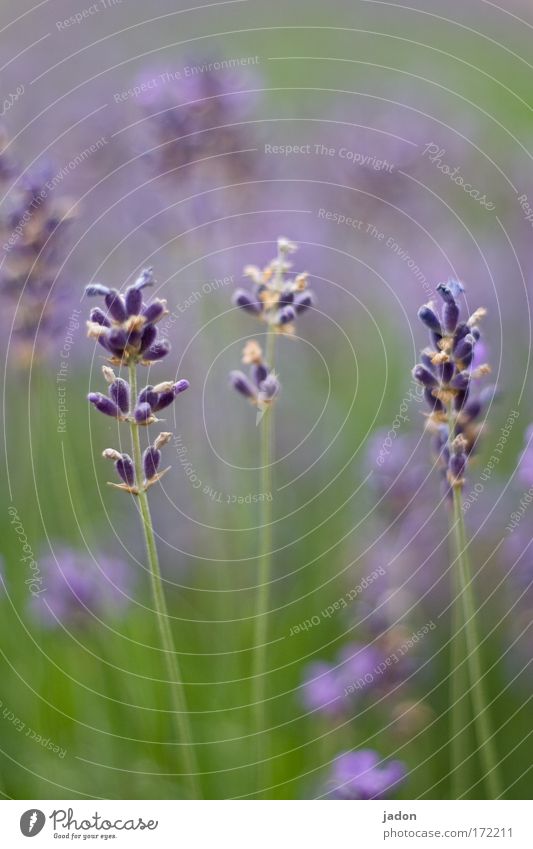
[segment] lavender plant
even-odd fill
[[[330,778],[328,783],[329,791],[328,798],[343,800],[359,800],[382,799],[386,798],[404,782],[406,775],[406,769],[404,764],[398,760],[383,762],[376,751],[368,749],[362,749],[355,751],[345,752],[338,756],[333,763]]]
[[[233,303],[266,325],[266,355],[256,341],[250,341],[244,350],[243,362],[250,367],[250,377],[238,370],[230,374],[231,385],[257,408],[257,423],[261,430],[261,493],[270,492],[272,488],[271,471],[273,448],[273,407],[282,387],[274,370],[275,339],[279,334],[294,335],[296,318],[313,306],[313,295],[307,288],[307,274],[288,275],[292,266],[287,257],[297,250],[297,246],[286,238],[279,238],[277,244],[277,256],[262,270],[255,266],[247,266],[243,272],[255,284],[252,292],[241,288],[234,293]],[[269,585],[271,577],[271,534],[272,514],[270,501],[266,498],[262,503],[261,528],[259,547],[259,568],[255,612],[253,645],[252,700],[255,730],[258,735],[259,761],[265,750],[264,733],[266,729],[265,703],[266,681],[266,649],[268,634]]]
[[[459,299],[465,288],[457,281],[438,284],[437,290],[443,302],[441,313],[432,302],[419,309],[418,317],[430,331],[431,346],[422,351],[421,363],[415,366],[412,374],[422,385],[430,411],[427,421],[428,430],[432,433],[438,464],[448,500],[452,502],[451,525],[455,546],[455,558],[451,568],[454,579],[455,611],[453,628],[452,687],[452,753],[456,795],[464,796],[469,791],[462,778],[461,762],[464,756],[460,746],[465,726],[463,714],[463,663],[467,669],[474,711],[474,723],[487,787],[491,798],[498,798],[502,793],[498,773],[498,763],[493,740],[484,686],[475,600],[462,505],[462,492],[469,460],[476,448],[482,425],[482,419],[494,390],[472,394],[472,386],[476,380],[488,374],[490,370],[486,364],[475,366],[475,348],[480,339],[479,323],[485,314],[485,309],[478,309],[465,321],[461,320]]]
[[[109,365],[104,365],[102,371],[108,386],[108,393],[90,392],[88,399],[98,411],[121,422],[130,423],[132,455],[110,448],[104,449],[103,456],[113,462],[120,482],[110,484],[137,497],[144,536],[156,616],[170,682],[177,733],[183,748],[189,792],[192,798],[199,798],[198,771],[187,710],[186,700],[167,610],[147,492],[169,469],[160,471],[161,448],[169,442],[172,434],[162,431],[142,452],[140,430],[158,422],[157,413],[171,405],[177,396],[189,387],[188,380],[165,381],[154,386],[149,384],[139,391],[137,387],[137,370],[139,366],[150,366],[164,358],[170,351],[168,340],[158,338],[157,322],[167,314],[166,302],[156,298],[147,304],[143,300],[143,290],[154,283],[152,269],[146,269],[124,294],[100,284],[88,285],[86,295],[104,297],[105,310],[95,306],[87,323],[89,337],[97,340],[107,353]],[[129,381],[114,373],[112,365],[128,369]]]
[[[61,325],[61,306],[69,294],[57,284],[57,277],[63,256],[64,235],[73,217],[73,201],[62,194],[56,194],[56,181],[51,163],[44,162],[22,173],[19,165],[8,148],[5,135],[0,128],[0,188],[4,194],[0,219],[0,234],[4,248],[4,256],[0,272],[0,294],[10,310],[16,310],[13,332],[17,358],[25,366],[33,356],[35,339],[39,332],[43,341],[36,353],[41,354]]]

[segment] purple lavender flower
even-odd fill
[[[215,170],[228,174],[235,179],[243,177],[249,169],[250,156],[239,152],[251,147],[248,131],[241,120],[249,107],[250,95],[245,89],[257,87],[254,77],[243,77],[224,68],[223,63],[201,60],[188,64],[179,75],[164,69],[147,69],[137,83],[140,94],[139,101],[146,117],[145,123],[153,148],[146,156],[158,174],[170,174],[185,165],[194,164],[196,171]]]
[[[54,183],[55,170],[50,162],[41,163],[22,174],[21,168],[5,149],[5,137],[0,129],[0,187],[5,196],[0,215],[0,235],[4,248],[4,257],[0,273],[0,294],[16,312],[14,328],[14,337],[17,344],[17,354],[23,363],[27,363],[32,355],[35,339],[38,333],[50,341],[62,324],[62,304],[68,293],[57,281],[64,250],[64,235],[73,217],[72,200],[57,193]],[[18,174],[18,178],[9,186],[10,181]]]
[[[450,487],[463,487],[467,457],[474,451],[480,429],[479,420],[495,390],[478,394],[478,398],[470,398],[472,381],[485,375],[490,371],[486,363],[473,368],[476,346],[480,338],[478,322],[485,314],[485,309],[477,309],[466,322],[460,321],[460,308],[458,300],[465,288],[457,280],[437,285],[437,290],[444,303],[440,314],[433,303],[426,304],[418,312],[419,317],[429,330],[431,347],[422,350],[421,361],[413,370],[413,375],[423,388],[426,401],[431,411],[428,422],[435,435],[434,445],[444,477]],[[462,437],[460,442],[455,441],[457,437]]]
[[[328,784],[330,798],[348,800],[365,800],[386,798],[399,788],[406,778],[407,771],[404,763],[398,760],[386,762],[381,761],[378,753],[372,750],[364,749],[352,752],[345,752],[339,755],[333,763]]]
[[[233,304],[264,322],[277,332],[292,335],[295,330],[295,321],[297,317],[312,308],[314,301],[312,293],[307,288],[308,275],[302,272],[290,279],[286,276],[292,265],[286,257],[297,250],[297,245],[281,237],[278,241],[278,256],[262,270],[255,266],[247,266],[244,271],[245,276],[249,277],[254,284],[254,290],[250,292],[244,289],[238,289],[233,296]]]
[[[527,428],[524,440],[525,446],[523,451],[519,460],[518,471],[520,479],[528,486],[533,486],[533,424]]]
[[[125,610],[129,602],[134,586],[134,573],[124,561],[102,553],[96,553],[94,557],[86,553],[67,546],[58,546],[53,555],[44,556],[39,562],[43,579],[41,592],[30,600],[30,611],[45,626],[51,628],[57,627],[61,624],[67,627],[85,624],[109,614],[116,616]]]
[[[158,340],[157,322],[167,314],[165,301],[157,299],[148,304],[143,301],[142,290],[154,283],[152,269],[145,269],[134,283],[128,287],[123,295],[116,290],[100,284],[92,284],[86,287],[86,295],[91,296],[103,296],[106,309],[94,308],[87,323],[89,337],[97,340],[109,354],[109,362],[118,365],[127,365],[131,362],[149,365],[161,359],[169,353],[170,345],[166,339]]]
[[[241,371],[235,370],[230,373],[230,382],[234,389],[249,400],[261,410],[269,406],[279,394],[281,387],[276,375],[264,361],[261,346],[254,340],[250,340],[246,345],[243,351],[243,363],[250,366],[250,378]]]
[[[333,716],[347,712],[351,707],[355,699],[360,698],[382,682],[381,678],[380,665],[384,658],[383,652],[373,645],[349,644],[343,648],[332,665],[320,660],[309,665],[305,673],[302,691],[302,700],[307,709]]]

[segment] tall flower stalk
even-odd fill
[[[307,288],[307,274],[288,275],[292,266],[288,258],[298,247],[286,238],[279,238],[277,257],[263,269],[248,265],[243,272],[254,284],[253,290],[238,289],[233,296],[234,304],[266,324],[266,351],[264,357],[261,346],[254,340],[249,341],[243,350],[243,363],[249,367],[249,376],[241,371],[230,372],[231,385],[257,408],[256,422],[260,430],[261,452],[261,490],[263,494],[258,559],[259,563],[254,620],[251,703],[253,712],[253,727],[257,736],[258,763],[264,777],[264,763],[268,758],[265,736],[268,727],[266,711],[266,666],[268,638],[269,589],[272,575],[272,503],[266,496],[272,491],[272,472],[274,437],[273,407],[282,387],[274,370],[275,342],[278,334],[294,335],[296,317],[313,306],[313,295]]]
[[[143,301],[143,289],[153,284],[152,270],[147,268],[123,296],[116,290],[97,284],[86,287],[87,296],[104,296],[105,309],[94,308],[87,323],[89,337],[97,339],[108,354],[109,365],[104,365],[102,371],[108,386],[108,393],[91,392],[87,399],[102,413],[130,426],[132,456],[110,448],[104,450],[103,456],[113,462],[120,482],[109,484],[137,497],[145,543],[155,612],[170,684],[173,714],[178,738],[181,742],[186,772],[185,777],[190,798],[200,798],[198,769],[189,720],[185,693],[169,620],[147,491],[169,470],[160,471],[161,450],[171,439],[172,433],[161,432],[143,452],[141,445],[141,430],[158,421],[156,414],[171,405],[177,396],[189,387],[188,380],[166,381],[153,386],[149,385],[138,391],[137,370],[139,366],[150,366],[162,359],[170,352],[168,341],[158,339],[157,322],[167,314],[165,301],[154,299],[148,304]],[[127,368],[129,380],[116,375],[111,365]]]
[[[500,798],[502,791],[485,690],[476,608],[462,503],[462,494],[469,457],[475,449],[481,430],[480,419],[494,390],[486,390],[474,397],[471,392],[473,382],[489,373],[487,364],[475,365],[475,349],[481,335],[478,324],[485,314],[485,309],[477,309],[467,321],[460,321],[459,297],[465,289],[457,280],[436,287],[443,303],[440,315],[433,303],[423,306],[417,313],[430,332],[431,346],[422,351],[421,362],[414,368],[413,375],[424,387],[426,400],[431,408],[427,426],[434,434],[435,446],[448,500],[452,502],[450,525],[454,542],[453,579],[452,583],[455,609],[453,618],[451,683],[452,687],[452,773],[455,777],[455,791],[462,796],[469,790],[460,779],[462,754],[459,740],[464,739],[465,717],[462,711],[467,702],[463,698],[463,663],[467,670],[474,714],[474,724],[484,777],[490,798]]]

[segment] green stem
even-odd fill
[[[467,692],[468,686],[465,662],[466,648],[462,617],[461,592],[458,570],[453,564],[452,569],[452,594],[453,600],[452,619],[450,696],[451,700],[451,762],[450,766],[452,799],[467,798],[469,786],[469,776],[468,763],[465,759],[469,753],[468,714]]]
[[[461,486],[453,486],[454,532],[457,553],[456,565],[458,570],[459,586],[459,597],[462,603],[462,612],[467,652],[467,662],[474,712],[474,726],[478,742],[483,770],[490,798],[495,799],[502,797],[502,789],[498,772],[498,764],[489,717],[486,696],[484,690],[479,636],[476,618],[476,611],[469,558],[467,548],[466,533],[462,509]]]
[[[184,688],[181,677],[178,657],[174,645],[165,598],[147,492],[140,488],[144,476],[143,471],[139,427],[135,421],[131,421],[132,444],[136,478],[139,489],[138,497],[150,574],[152,592],[158,626],[171,686],[171,694],[173,709],[173,715],[179,740],[180,740],[187,772],[186,779],[190,797],[194,799],[201,798],[198,776],[198,767],[192,739]],[[136,399],[137,393],[136,365],[132,363],[129,367],[130,383],[132,398]]]
[[[266,784],[266,763],[268,756],[265,737],[267,729],[266,724],[265,698],[266,692],[266,655],[268,635],[268,623],[269,591],[271,575],[272,523],[272,503],[267,496],[271,494],[272,482],[273,408],[268,406],[263,415],[260,423],[261,433],[261,492],[263,496],[261,515],[261,523],[259,553],[259,566],[254,625],[252,675],[252,703],[254,731],[258,735],[256,748],[259,777]],[[273,365],[275,332],[270,330],[267,337],[265,361],[270,369]]]

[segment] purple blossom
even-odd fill
[[[313,293],[307,289],[307,273],[298,273],[292,277],[287,276],[292,266],[287,256],[296,251],[298,246],[284,238],[278,238],[278,256],[262,269],[255,266],[247,266],[243,272],[255,284],[252,293],[240,288],[233,295],[233,304],[264,322],[278,333],[294,334],[296,318],[311,308],[314,303]]]
[[[134,586],[134,573],[123,560],[98,552],[94,556],[67,546],[61,545],[51,554],[39,560],[43,580],[41,592],[30,600],[30,612],[46,627],[86,625],[106,615],[120,615],[128,606]]]
[[[259,408],[263,409],[271,404],[279,395],[281,388],[280,383],[274,371],[270,369],[263,359],[262,349],[255,340],[250,340],[243,350],[243,363],[250,366],[250,373],[249,377],[241,371],[235,370],[230,373],[230,382],[233,388]]]
[[[407,772],[405,764],[398,760],[383,762],[377,752],[367,749],[362,749],[357,751],[341,753],[333,763],[328,783],[329,793],[330,798],[349,800],[366,800],[387,798],[405,782]]]
[[[57,171],[49,161],[35,165],[23,174],[21,167],[5,148],[5,138],[0,128],[0,188],[4,197],[0,214],[0,238],[6,248],[0,274],[0,294],[11,310],[16,309],[14,324],[14,338],[17,344],[17,356],[25,363],[33,354],[33,347],[38,333],[49,343],[63,324],[63,304],[69,293],[57,280],[65,250],[64,236],[73,217],[73,201],[56,190],[52,182]],[[43,350],[37,346],[37,355]]]
[[[434,444],[447,488],[463,486],[467,457],[474,451],[480,430],[479,420],[494,395],[493,389],[479,393],[477,397],[470,397],[472,381],[489,373],[489,367],[484,363],[474,368],[475,350],[481,336],[478,325],[485,313],[485,309],[478,309],[465,321],[460,321],[459,298],[465,290],[459,281],[453,280],[436,286],[443,303],[440,313],[434,303],[427,304],[420,308],[418,315],[429,331],[431,347],[422,350],[421,361],[413,370],[413,376],[423,388],[426,401],[430,408],[431,414],[428,421],[435,435]],[[450,432],[450,420],[454,421]]]
[[[169,353],[170,345],[166,339],[159,339],[156,324],[167,313],[165,301],[155,299],[150,303],[144,303],[141,290],[154,284],[152,269],[145,269],[134,283],[126,289],[124,294],[101,284],[91,284],[86,287],[86,294],[91,297],[100,296],[104,298],[105,311],[98,307],[92,310],[87,324],[89,337],[96,339],[108,353],[110,362],[117,365],[127,365],[131,362],[148,365],[161,359]]]

